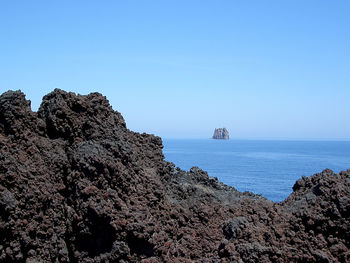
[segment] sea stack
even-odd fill
[[[229,139],[229,133],[227,129],[225,128],[216,128],[214,132],[214,134],[212,138],[214,139],[218,139],[227,140]]]

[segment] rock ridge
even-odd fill
[[[350,222],[350,170],[335,173],[327,169],[308,178],[304,176],[294,184],[292,194],[281,203],[274,203],[260,196],[247,192],[242,193],[208,176],[206,172],[197,167],[184,171],[164,160],[161,138],[153,135],[136,133],[128,130],[121,114],[113,110],[106,98],[97,92],[85,96],[56,89],[44,97],[38,112],[31,112],[30,103],[21,91],[9,91],[0,95],[0,262],[213,262],[349,262]]]

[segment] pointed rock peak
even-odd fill
[[[35,113],[32,112],[31,107],[31,102],[25,98],[25,94],[19,90],[17,91],[8,91],[0,95],[0,132],[10,135],[21,136],[21,133],[25,130],[32,130],[34,127],[32,121],[35,117]]]

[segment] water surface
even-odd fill
[[[166,160],[171,161],[181,168],[187,170],[194,166],[198,166],[209,173],[209,176],[216,177],[224,183],[234,187],[240,191],[249,191],[260,194],[273,201],[281,201],[287,197],[292,191],[292,187],[297,179],[303,176],[309,176],[328,168],[336,172],[350,168],[350,141],[281,141],[251,140],[231,140],[193,139],[163,139]]]

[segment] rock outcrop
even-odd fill
[[[214,133],[212,138],[215,139],[219,139],[228,140],[229,138],[229,133],[227,129],[225,128],[216,128],[214,131]]]
[[[294,192],[282,203],[273,203],[260,196],[247,192],[242,193],[208,176],[206,172],[196,167],[187,172],[176,168],[174,164],[164,161],[161,138],[152,135],[135,133],[127,129],[123,117],[112,109],[105,97],[97,93],[83,96],[56,90],[44,97],[38,113],[31,111],[30,106],[23,93],[10,91],[0,95],[0,262],[218,262],[350,262],[350,170],[336,174],[328,169],[309,178],[304,177],[296,182],[293,188]]]

